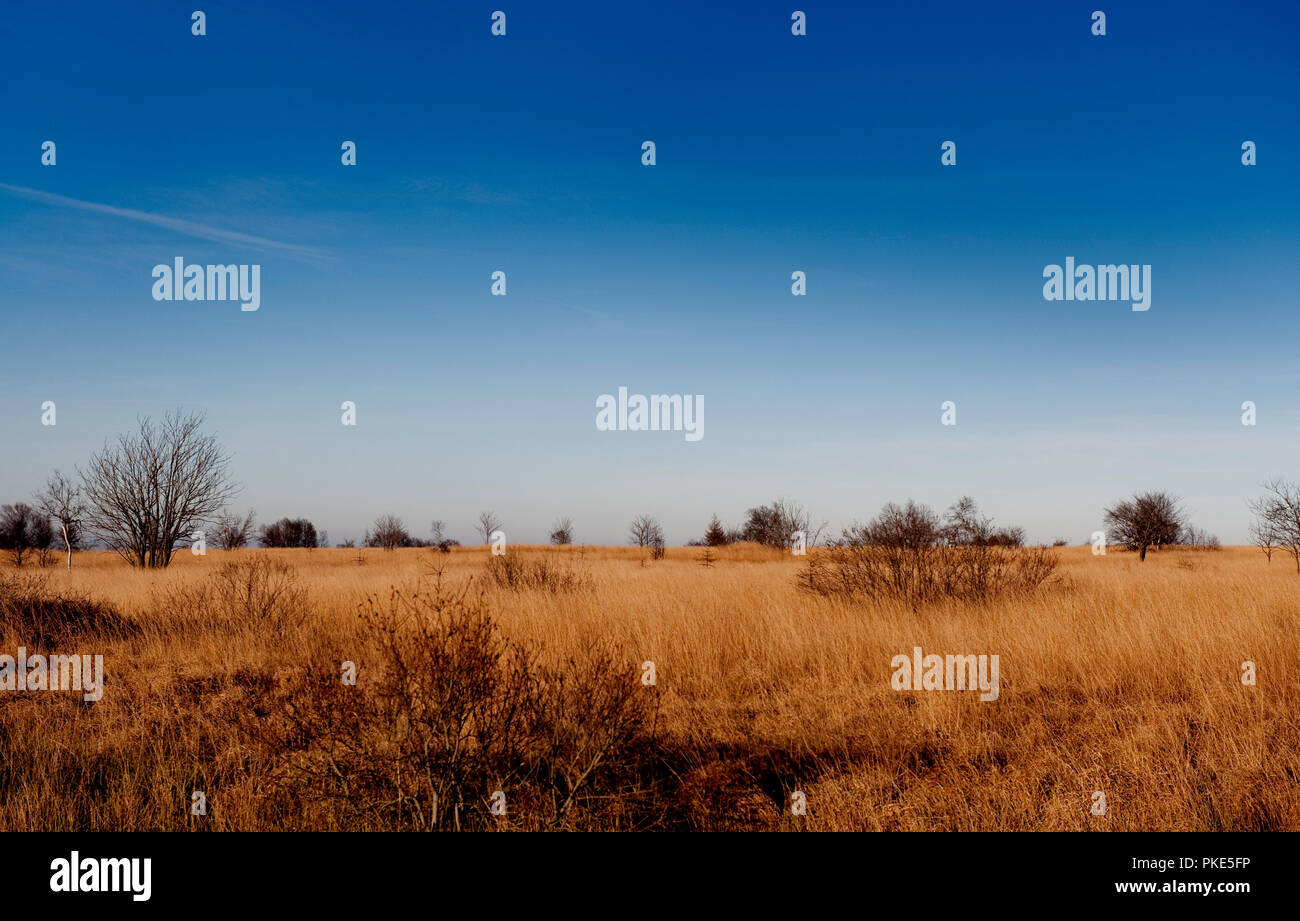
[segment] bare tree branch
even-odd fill
[[[92,457],[86,470],[81,473],[90,510],[86,521],[91,530],[132,565],[148,569],[168,566],[177,542],[189,538],[193,530],[209,521],[236,496],[238,488],[228,476],[229,455],[224,452],[214,436],[201,434],[202,414],[169,413],[158,427],[148,417],[140,419],[137,433],[123,435]]]

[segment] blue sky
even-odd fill
[[[789,496],[836,529],[907,496],[941,507],[969,492],[1001,523],[1025,525],[1032,539],[1086,540],[1108,501],[1143,488],[1179,493],[1200,523],[1231,543],[1246,540],[1246,499],[1266,476],[1300,477],[1300,371],[1296,359],[1300,223],[1300,7],[1289,3],[806,4],[808,35],[790,35],[791,3],[494,3],[313,4],[310,12],[268,11],[262,3],[21,4],[0,19],[0,311],[8,344],[0,371],[0,502],[26,498],[55,466],[69,471],[142,414],[197,408],[233,454],[232,470],[262,520],[305,515],[342,540],[391,511],[423,536],[435,516],[466,541],[478,510],[495,509],[513,542],[539,541],[556,515],[573,516],[580,541],[621,543],[634,514],[654,513],[675,544],[699,535],[712,512],[734,524],[749,506]],[[704,395],[705,438],[692,444],[675,432],[597,432],[595,398],[618,390]],[[1152,309],[1133,313],[1127,303],[1044,301],[1042,267],[1065,261],[1152,265]],[[152,300],[152,267],[180,256],[188,263],[260,263],[262,306]],[[508,296],[490,296],[492,271],[507,272]],[[1258,426],[1240,425],[1242,401],[1258,403]],[[1090,12],[1107,12],[1107,36],[1090,35]],[[807,272],[808,295],[790,295],[791,271]],[[194,7],[207,12],[207,36],[190,35]],[[358,425],[340,425],[341,401],[356,401]],[[492,10],[507,12],[507,36],[490,35]],[[957,142],[957,166],[940,166],[942,141]],[[57,402],[58,425],[40,425],[42,401]],[[57,166],[40,165],[42,141],[57,142]],[[357,166],[340,165],[342,141],[357,142]],[[940,426],[942,401],[957,403],[957,426]],[[1258,166],[1241,166],[1242,141],[1257,143]],[[657,143],[657,165],[641,166],[641,141]]]

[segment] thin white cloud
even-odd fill
[[[0,190],[21,198],[55,206],[109,215],[148,224],[197,238],[269,252],[274,252],[311,261],[321,261],[324,257],[323,251],[312,247],[282,242],[236,231],[222,229],[182,219],[77,199],[29,188],[0,183]]]

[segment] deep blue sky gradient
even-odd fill
[[[1170,488],[1225,542],[1246,540],[1246,499],[1265,476],[1300,476],[1300,315],[1300,5],[1178,3],[808,4],[808,36],[790,36],[791,3],[319,3],[296,8],[199,3],[25,4],[5,9],[0,29],[0,217],[0,309],[6,346],[0,368],[0,502],[25,498],[55,466],[69,471],[139,415],[198,408],[234,454],[233,469],[262,520],[306,514],[337,539],[357,537],[377,514],[394,511],[421,535],[435,516],[466,542],[478,510],[495,508],[514,542],[540,541],[555,515],[571,515],[584,542],[621,542],[635,513],[658,514],[675,544],[699,535],[712,512],[736,523],[746,507],[788,495],[836,528],[908,495],[940,507],[968,492],[1001,522],[1026,525],[1033,539],[1085,540],[1108,501],[1139,488]],[[152,300],[150,269],[179,255],[191,262],[262,264],[262,308]],[[1042,267],[1072,255],[1081,263],[1151,263],[1152,309],[1133,313],[1126,303],[1044,301]],[[705,395],[705,437],[596,431],[595,396],[617,391]],[[263,237],[289,247],[237,246],[35,197],[27,189]],[[358,427],[338,424],[342,400],[358,403]],[[190,11],[207,11],[208,36],[190,36]],[[490,36],[490,12],[506,9],[508,36]],[[58,427],[40,426],[41,401],[57,401]],[[958,166],[939,166],[941,141],[958,143]],[[1258,427],[1239,424],[1243,399],[1259,404]],[[493,270],[508,272],[509,295],[489,296]],[[58,166],[40,166],[40,142],[57,141]],[[342,140],[358,142],[357,167],[339,165]],[[808,296],[790,296],[792,270],[808,272]],[[941,401],[957,402],[958,426],[939,425]],[[640,143],[657,142],[658,166],[640,166]],[[1108,35],[1089,34],[1094,8],[1107,11]],[[1239,164],[1245,139],[1258,143],[1258,167]]]

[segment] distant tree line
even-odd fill
[[[781,550],[790,549],[799,533],[803,533],[805,541],[810,545],[816,543],[816,532],[812,531],[809,515],[799,504],[780,498],[772,503],[748,509],[743,522],[740,526],[729,529],[725,527],[717,515],[713,515],[705,530],[703,538],[689,542],[688,546],[718,547],[746,541]]]
[[[241,514],[229,508],[239,489],[229,475],[229,455],[213,435],[202,431],[203,416],[176,411],[156,423],[144,416],[132,431],[107,442],[73,478],[56,471],[31,501],[0,505],[0,548],[17,567],[33,559],[45,566],[56,547],[65,554],[70,569],[73,551],[95,543],[115,551],[135,567],[167,567],[176,549],[201,540],[228,551],[258,543],[267,549],[328,547],[328,535],[306,518],[283,518],[257,528],[253,509]],[[1019,527],[995,526],[969,497],[961,497],[941,517],[919,504],[888,505],[869,524],[846,529],[839,539],[823,545],[818,538],[826,525],[814,526],[803,507],[785,498],[748,509],[739,525],[729,528],[714,514],[701,537],[688,544],[713,548],[744,541],[784,551],[800,541],[809,548],[881,547],[938,548],[1025,548],[1025,532]],[[1219,538],[1191,524],[1180,500],[1167,492],[1147,490],[1103,508],[1105,543],[1134,551],[1144,561],[1148,552],[1166,547],[1218,550]],[[1274,478],[1262,484],[1264,494],[1250,501],[1252,541],[1271,560],[1277,550],[1291,556],[1300,574],[1300,484]],[[431,547],[447,552],[461,544],[449,536],[441,519],[431,522],[431,540],[412,535],[400,517],[386,513],[375,520],[362,539],[363,546],[390,550],[406,547]],[[638,515],[629,526],[629,541],[656,559],[664,558],[667,539],[661,523],[651,515]],[[553,522],[547,539],[561,547],[575,542],[574,520],[564,515]],[[479,513],[475,528],[484,543],[491,543],[504,524],[493,511]]]
[[[26,560],[35,555],[42,566],[46,565],[49,553],[55,539],[50,519],[26,503],[19,502],[11,505],[0,506],[0,547],[6,551],[15,565],[21,567]]]
[[[43,565],[57,537],[61,540],[71,569],[73,552],[91,537],[140,568],[167,567],[177,546],[197,539],[239,490],[227,473],[229,458],[212,435],[201,433],[202,414],[168,413],[159,424],[141,417],[135,431],[120,436],[91,457],[85,469],[79,469],[76,483],[56,470],[31,504],[18,503],[0,508],[0,546],[19,567],[33,552]]]

